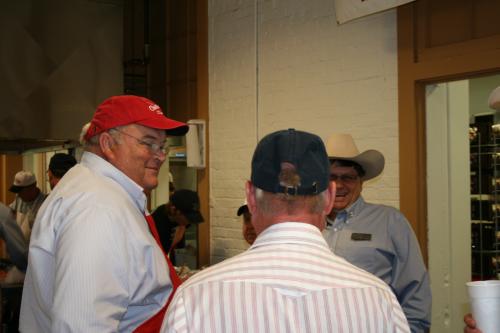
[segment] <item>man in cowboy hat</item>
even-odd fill
[[[366,203],[361,195],[363,182],[379,175],[384,167],[384,156],[376,150],[367,150],[360,154],[350,134],[334,134],[327,139],[326,147],[330,162],[330,179],[336,183],[337,189],[334,205],[327,219],[327,225],[324,236],[333,252],[355,265],[377,276],[387,283],[395,293],[409,322],[412,332],[422,332],[430,328],[431,310],[431,295],[428,275],[415,234],[403,214],[395,208],[377,204]]]

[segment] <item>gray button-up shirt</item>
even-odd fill
[[[377,276],[391,287],[401,305],[409,323],[412,332],[421,332],[430,327],[431,313],[431,295],[429,278],[415,234],[403,214],[395,208],[388,206],[366,203],[361,196],[357,201],[345,210],[338,213],[335,221],[327,220],[327,226],[323,234],[332,251],[353,264]]]

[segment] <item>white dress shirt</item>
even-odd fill
[[[164,255],[152,236],[144,217],[146,199],[141,187],[105,160],[89,152],[84,152],[81,163],[68,171],[49,196],[40,209],[32,232],[29,255],[29,263],[24,286],[20,320],[20,332],[131,332],[163,307],[171,291],[171,286],[168,269]]]
[[[285,222],[271,226],[260,234],[253,245],[245,252],[211,267],[196,274],[179,287],[168,309],[162,328],[162,332],[350,332],[386,333],[391,332],[409,332],[408,324],[398,302],[388,286],[378,278],[354,266],[331,252],[317,227],[302,223]]]

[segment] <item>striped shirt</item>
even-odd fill
[[[164,254],[154,239],[144,218],[146,199],[143,189],[110,163],[93,153],[85,152],[80,163],[69,170],[53,190],[39,211],[30,241],[28,268],[24,284],[20,318],[20,332],[131,332],[153,316],[165,305],[172,290],[172,286]]]
[[[388,286],[378,278],[354,266],[331,252],[317,227],[302,223],[287,222],[274,225],[262,232],[252,246],[245,252],[200,272],[189,279],[179,288],[168,310],[162,328],[162,332],[345,332],[409,332],[408,324],[399,304]]]

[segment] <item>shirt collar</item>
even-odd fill
[[[104,177],[109,178],[115,181],[126,191],[133,200],[142,213],[146,212],[146,207],[147,199],[142,187],[140,186],[113,165],[101,157],[93,153],[86,151],[83,155],[80,163],[91,170]]]
[[[348,218],[354,216],[362,209],[365,204],[365,202],[361,195],[360,195],[356,201],[344,210],[347,214]]]
[[[361,195],[360,195],[357,200],[345,209],[340,211],[336,214],[335,220],[331,220],[331,219],[327,217],[327,222],[328,226],[337,226],[338,223],[342,223],[345,222],[356,215],[358,212],[362,210],[365,205],[365,202]]]
[[[250,250],[258,247],[275,244],[302,244],[328,248],[328,246],[320,231],[317,227],[306,223],[296,222],[285,222],[276,224],[269,227],[259,234],[256,240],[250,248]]]

